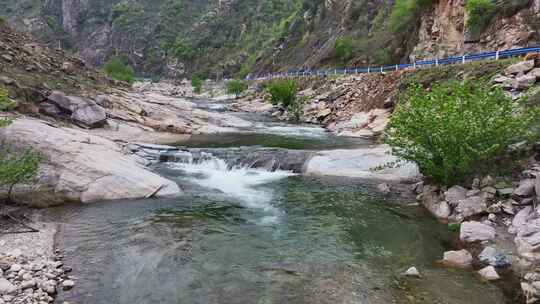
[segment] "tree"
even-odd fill
[[[237,98],[248,88],[248,84],[245,82],[241,80],[232,80],[227,83],[227,92],[230,94],[234,94],[236,97]]]
[[[538,110],[531,108],[525,109],[523,105],[510,99],[500,88],[494,89],[489,84],[454,81],[433,86],[430,90],[414,84],[400,100],[388,126],[385,140],[392,148],[393,154],[405,160],[417,163],[423,174],[434,181],[449,186],[462,181],[471,174],[480,165],[489,162],[506,151],[510,144],[530,139],[534,134],[533,124],[538,116]]]
[[[193,75],[195,76],[192,76],[191,83],[195,93],[198,94],[200,94],[202,91],[202,82],[201,78],[197,75]]]
[[[8,188],[8,201],[12,202],[12,190],[16,184],[25,183],[31,181],[37,174],[39,168],[40,158],[39,153],[30,148],[21,153],[15,150],[9,145],[7,143],[3,143],[0,152],[0,186]]]
[[[125,63],[125,61],[120,58],[116,57],[111,59],[105,64],[104,69],[108,76],[114,79],[127,82],[131,84],[135,81],[135,73],[133,67]]]
[[[497,8],[493,0],[467,0],[465,8],[469,17],[467,21],[467,28],[471,34],[475,35],[479,35],[489,24],[496,11]]]
[[[30,147],[22,153],[13,149],[8,143],[0,143],[0,187],[8,187],[8,201],[12,201],[12,191],[15,185],[21,183],[28,182],[36,175],[39,168],[40,159],[40,155],[32,149]],[[17,103],[9,98],[7,90],[3,88],[0,88],[0,111],[6,111],[14,109]],[[7,118],[2,118],[0,121],[0,127],[5,127],[13,121]]]

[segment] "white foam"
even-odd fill
[[[170,163],[171,167],[179,169],[187,173],[190,181],[204,187],[217,190],[229,196],[237,199],[242,206],[249,208],[261,209],[265,212],[271,214],[263,219],[262,223],[268,223],[275,222],[282,212],[271,204],[273,197],[274,197],[270,189],[265,189],[262,185],[266,184],[295,175],[294,173],[287,171],[270,171],[262,169],[243,167],[230,168],[224,160],[216,158],[211,158],[198,163]]]

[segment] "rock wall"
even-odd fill
[[[523,3],[524,8],[518,9],[522,6],[517,6],[517,12],[494,17],[489,27],[477,38],[472,38],[467,32],[466,23],[468,17],[465,8],[466,0],[439,0],[421,18],[417,44],[410,55],[410,60],[450,56],[484,51],[501,50],[536,45],[539,41],[539,34],[540,28],[534,23],[534,19],[540,17],[540,5],[537,0],[533,2],[525,1],[513,1]]]

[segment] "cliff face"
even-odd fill
[[[389,24],[396,0],[140,0],[0,0],[0,13],[19,28],[28,30],[50,45],[79,53],[89,65],[102,66],[110,57],[123,56],[143,76],[159,75],[174,78],[179,78],[194,73],[214,78],[244,76],[250,72],[259,73],[303,67],[313,68],[323,66],[381,64],[407,60],[411,58],[427,58],[483,50],[501,49],[529,45],[538,42],[540,0],[521,0],[499,1],[503,6],[480,37],[472,42],[466,31],[467,14],[465,10],[465,0],[435,0],[416,14],[411,23],[406,28],[392,31]],[[342,58],[336,54],[336,42],[348,38],[350,51]]]
[[[495,16],[489,26],[483,31],[479,37],[471,38],[467,31],[466,23],[468,18],[465,8],[465,0],[440,0],[422,15],[418,35],[418,42],[410,55],[410,59],[419,58],[441,57],[466,53],[507,49],[527,46],[537,44],[539,40],[540,1],[517,0],[506,1],[509,6],[501,9],[502,13]],[[498,6],[503,5],[498,2]]]

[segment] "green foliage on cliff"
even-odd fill
[[[104,69],[108,76],[112,78],[120,81],[124,81],[129,83],[133,83],[135,79],[135,75],[133,67],[129,65],[123,60],[117,57],[111,59],[105,64]]]
[[[233,94],[237,97],[238,97],[248,88],[248,84],[244,81],[240,80],[232,80],[227,83],[227,91],[229,94]]]
[[[30,182],[37,174],[41,158],[40,154],[34,150],[30,148],[21,153],[19,151],[12,149],[7,143],[2,143],[0,150],[0,187],[6,187],[8,190],[8,201],[12,201],[12,191],[14,186],[18,184]]]
[[[12,110],[17,106],[17,102],[14,101],[9,98],[9,94],[7,90],[4,88],[0,87],[0,111],[8,111]]]
[[[471,34],[476,35],[480,34],[489,24],[497,9],[495,3],[491,0],[467,0],[465,8],[469,17],[467,21],[467,28]]]
[[[536,109],[528,109],[506,97],[501,89],[495,89],[488,85],[476,82],[461,82],[453,81],[433,86],[430,90],[413,84],[400,101],[388,126],[385,140],[392,148],[394,154],[406,160],[416,162],[425,176],[440,184],[451,185],[458,183],[471,174],[476,166],[492,160],[506,150],[510,144],[531,138],[533,134],[531,126],[539,115]]]
[[[334,51],[336,56],[340,61],[345,63],[353,57],[354,46],[355,42],[352,38],[348,37],[337,38],[335,45],[335,47]]]
[[[396,0],[392,12],[390,16],[390,27],[391,31],[395,33],[401,31],[406,31],[409,26],[418,18],[422,10],[430,5],[434,0]]]

